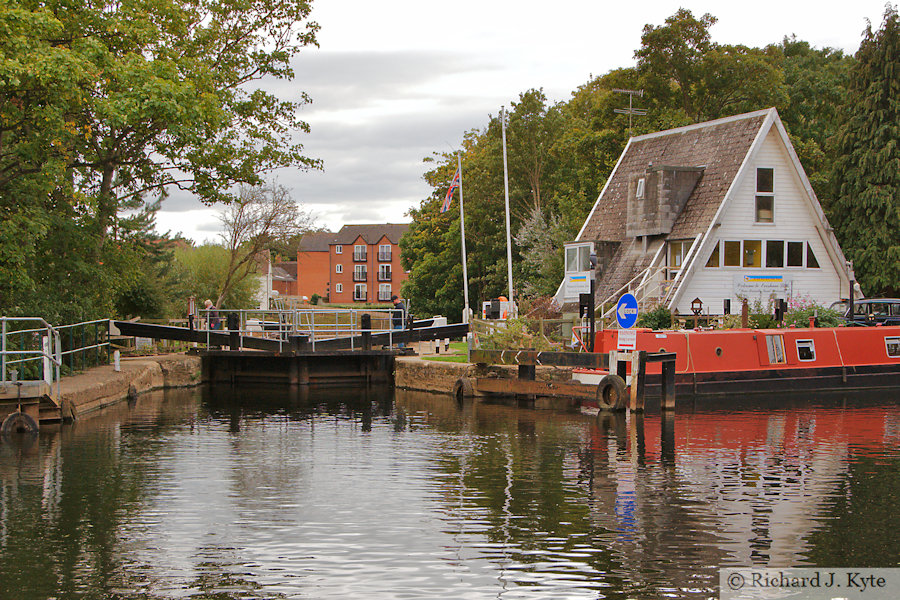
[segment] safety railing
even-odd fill
[[[215,332],[236,332],[243,336],[261,337],[278,341],[280,351],[288,349],[293,336],[305,336],[314,351],[316,343],[326,339],[341,338],[351,338],[351,349],[355,349],[355,337],[367,332],[374,334],[388,333],[389,345],[393,345],[394,322],[406,323],[404,311],[396,309],[361,310],[357,309],[309,309],[288,310],[229,309],[219,310],[199,310],[198,329],[207,331],[207,345],[213,345],[211,334]],[[362,327],[362,315],[370,315],[371,325],[367,330]]]
[[[56,394],[58,398],[62,363],[62,345],[59,331],[40,317],[0,317],[0,383],[35,384],[43,383],[52,386],[56,385]]]

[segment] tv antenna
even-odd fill
[[[640,116],[646,116],[648,111],[640,109],[632,108],[633,96],[643,97],[643,89],[639,90],[632,90],[615,88],[611,91],[618,93],[627,94],[629,97],[629,107],[626,109],[614,109],[613,112],[621,114],[627,114],[629,118],[628,131],[628,137],[631,138],[632,122],[633,115]]]

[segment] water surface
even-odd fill
[[[447,397],[388,390],[332,389],[290,394],[279,390],[217,388],[153,393],[92,418],[42,433],[34,443],[21,439],[0,442],[0,599],[323,598],[714,598],[720,566],[899,566],[900,522],[895,510],[900,491],[900,410],[894,397],[795,403],[785,409],[717,409],[690,405],[674,416],[597,416],[483,404],[458,405]]]

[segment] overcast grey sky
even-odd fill
[[[407,212],[431,192],[422,177],[426,169],[422,158],[457,147],[466,130],[485,127],[490,116],[529,88],[543,88],[550,101],[566,100],[577,86],[612,69],[632,65],[644,23],[661,24],[682,5],[698,16],[708,12],[720,19],[710,32],[716,42],[762,46],[792,34],[819,47],[834,47],[852,53],[857,49],[868,17],[874,28],[880,25],[885,5],[883,0],[804,2],[789,0],[757,0],[753,3],[646,0],[642,2],[459,0],[445,4],[418,0],[313,0],[313,19],[320,24],[319,47],[304,50],[295,62],[296,79],[273,88],[284,98],[296,99],[303,90],[314,99],[301,113],[313,131],[300,137],[307,155],[324,160],[323,171],[280,170],[275,176],[322,225],[336,230],[345,223],[408,222]],[[189,196],[174,193],[162,205],[157,228],[200,241],[216,239],[221,226],[216,216],[220,209],[206,207]]]

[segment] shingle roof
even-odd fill
[[[334,244],[352,244],[360,235],[369,244],[375,244],[385,236],[394,244],[399,243],[400,238],[406,231],[409,227],[409,224],[361,224],[359,225],[344,225],[331,243]]]
[[[329,252],[329,244],[333,242],[335,235],[333,232],[326,231],[324,232],[309,232],[302,235],[299,245],[299,251],[304,252]]]
[[[280,262],[275,264],[274,267],[281,270],[288,276],[296,280],[297,274],[297,261],[289,261],[287,262]]]
[[[292,276],[287,270],[283,268],[284,262],[280,265],[273,266],[272,273],[273,280],[282,281],[296,281],[296,262],[295,265],[295,272]]]
[[[674,239],[688,239],[706,231],[771,109],[755,112],[646,135],[633,137],[578,239],[587,240],[625,241],[628,185],[632,177],[646,170],[649,164],[689,167],[705,167],[702,174],[668,237]]]

